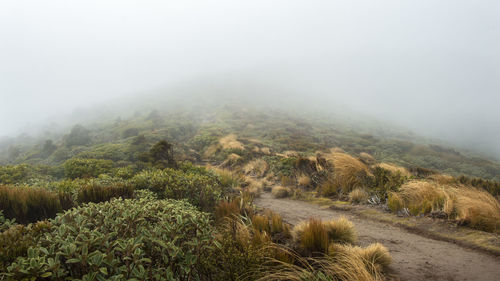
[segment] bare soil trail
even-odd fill
[[[362,247],[378,241],[388,247],[393,258],[392,270],[394,274],[402,280],[436,280],[457,281],[468,280],[475,281],[486,280],[490,281],[500,280],[500,258],[484,253],[464,248],[449,242],[435,240],[412,233],[393,225],[374,221],[360,217],[346,211],[327,209],[306,202],[287,199],[274,199],[270,193],[264,193],[254,201],[258,207],[270,209],[281,214],[288,223],[295,224],[302,220],[306,220],[311,217],[318,217],[325,220],[344,216],[354,223],[359,237],[358,242]]]

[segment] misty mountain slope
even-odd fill
[[[239,140],[248,143],[251,147],[265,146],[275,152],[296,151],[304,155],[314,155],[316,151],[338,147],[356,156],[363,152],[373,155],[378,161],[389,162],[407,167],[422,167],[436,170],[456,176],[463,175],[500,181],[500,164],[473,153],[452,148],[448,145],[421,137],[400,128],[350,112],[332,107],[332,111],[300,109],[295,102],[286,103],[281,106],[260,106],[259,95],[254,96],[254,101],[232,98],[222,94],[217,98],[208,99],[195,95],[185,95],[177,99],[163,99],[159,96],[153,96],[134,106],[126,103],[117,110],[92,109],[80,113],[79,121],[83,126],[72,125],[66,129],[49,130],[36,137],[24,135],[3,142],[1,147],[2,163],[7,164],[16,164],[20,163],[58,165],[71,157],[105,159],[117,161],[118,165],[125,166],[139,159],[151,144],[163,139],[173,142],[179,158],[198,162],[205,159],[206,151],[221,138],[230,134],[235,134]],[[221,162],[228,153],[211,158],[209,159]]]

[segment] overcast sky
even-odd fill
[[[37,122],[56,113],[71,112],[74,108],[163,87],[188,79],[218,74],[222,80],[227,73],[269,73],[269,78],[280,77],[277,81],[287,87],[295,87],[320,101],[324,97],[333,98],[358,110],[397,122],[423,134],[454,140],[460,144],[477,144],[500,153],[500,1],[460,0],[308,1],[235,1],[127,1],[123,0],[43,1],[1,0],[0,5],[0,134],[13,134],[27,123]]]

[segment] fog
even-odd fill
[[[61,118],[79,108],[113,102],[151,92],[162,93],[162,89],[169,89],[201,80],[231,85],[250,86],[257,85],[261,95],[272,96],[279,87],[288,97],[281,95],[274,100],[293,99],[307,100],[307,106],[343,106],[407,128],[425,136],[438,138],[500,157],[500,1],[419,0],[363,1],[137,1],[112,0],[106,1],[37,1],[5,0],[0,2],[0,135],[17,135],[29,124],[42,125],[50,116]],[[236,87],[232,91],[235,96],[246,94]],[[266,93],[266,85],[273,85]]]

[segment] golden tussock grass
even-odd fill
[[[301,174],[297,176],[297,182],[299,186],[306,187],[310,185],[311,183],[311,179],[308,175],[304,174]]]
[[[357,240],[357,234],[353,223],[344,217],[341,218],[324,222],[325,227],[328,235],[329,241],[339,243],[354,244]]]
[[[455,183],[455,179],[453,176],[444,174],[435,174],[428,176],[427,179],[431,180],[440,184],[453,184]]]
[[[395,174],[400,173],[400,175],[408,177],[408,178],[411,177],[411,173],[405,168],[401,166],[396,165],[391,163],[381,163],[375,166],[378,167],[388,170],[392,173]]]
[[[228,187],[235,188],[239,186],[240,186],[243,181],[243,177],[236,172],[233,171],[228,169],[212,168],[211,168],[219,177],[220,182],[223,186]]]
[[[348,194],[349,202],[351,203],[360,204],[358,203],[363,203],[367,201],[369,197],[368,193],[363,189],[361,188],[357,188],[353,190]]]
[[[391,194],[389,200],[389,206],[405,208],[408,208],[411,214],[416,215],[429,213],[433,211],[439,211],[443,209],[446,197],[443,187],[435,183],[426,181],[410,181],[402,186],[396,194]]]
[[[336,244],[332,244],[329,249],[329,255],[334,256],[341,254],[352,256],[356,256],[360,258],[366,265],[368,270],[373,271],[381,272],[386,271],[392,262],[392,257],[390,254],[388,249],[383,245],[379,243],[374,243],[364,248],[357,246]]]
[[[269,167],[268,163],[264,160],[259,158],[251,161],[246,164],[243,168],[244,173],[247,174],[259,177],[263,177],[269,169]]]
[[[361,152],[359,155],[359,159],[364,163],[367,165],[372,165],[376,163],[376,162],[375,158],[371,155],[365,152]]]
[[[229,149],[233,149],[244,150],[245,149],[243,144],[237,140],[237,136],[234,134],[230,134],[226,136],[219,139],[219,145],[225,150]]]
[[[368,178],[373,176],[370,171],[368,167],[364,163],[350,155],[343,153],[333,152],[324,157],[333,164],[334,174],[334,183],[344,192],[348,192],[352,190],[357,187],[361,187],[366,185]]]
[[[429,181],[421,180],[419,181],[412,181],[403,185],[397,193],[391,193],[389,197],[389,207],[395,211],[406,208],[413,214],[425,214],[434,211],[441,211],[447,214],[450,218],[474,228],[491,232],[500,232],[500,204],[496,198],[486,191],[475,188],[462,185],[447,185]]]
[[[269,147],[261,147],[260,149],[261,153],[262,153],[266,155],[270,155],[271,153],[271,151]]]
[[[283,198],[287,197],[291,195],[291,191],[289,188],[281,186],[276,186],[272,188],[272,195],[276,198]]]
[[[330,244],[335,243],[351,244],[356,242],[357,236],[353,223],[343,217],[339,219],[324,222],[316,218],[311,218],[307,221],[302,221],[293,228],[292,233],[292,237],[295,243],[299,245],[301,250],[310,253],[320,252],[321,253],[326,253]]]
[[[324,223],[319,219],[315,218],[311,218],[307,221],[301,222],[294,227],[292,231],[292,235],[294,242],[298,244],[301,250],[310,254],[315,253],[326,253],[328,249],[330,243],[328,235],[327,230]]]
[[[290,229],[288,225],[284,222],[281,216],[277,213],[273,212],[267,209],[263,214],[258,214],[253,216],[251,220],[253,226],[255,230],[264,231],[271,235],[275,235],[279,233],[287,237],[290,233]]]
[[[293,252],[282,248],[281,252],[287,252],[286,256],[291,257],[294,263],[279,260],[271,257],[258,271],[255,275],[262,276],[258,281],[270,280],[275,281],[287,280],[288,281],[327,281],[338,280],[361,281],[380,281],[385,280],[384,275],[377,270],[377,266],[366,261],[358,255],[347,252],[340,252],[333,256],[326,256],[314,258],[309,258],[303,257]]]
[[[283,154],[286,157],[298,157],[299,155],[300,154],[296,151],[290,150],[286,150],[288,151],[284,151]]]

